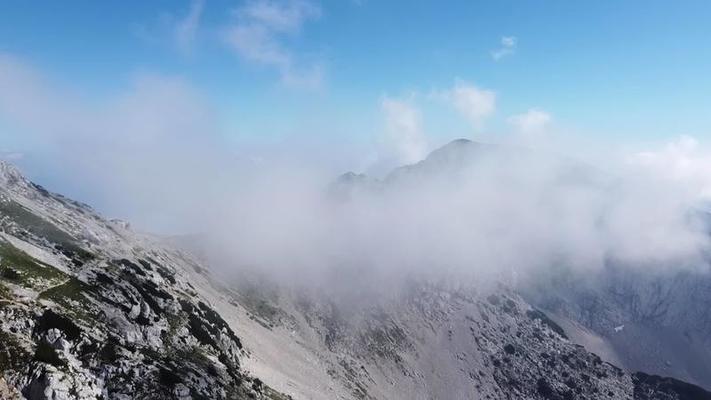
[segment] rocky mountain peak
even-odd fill
[[[16,166],[9,162],[4,160],[0,160],[0,185],[4,187],[9,187],[14,186],[18,184],[26,185],[28,181],[26,179],[21,172]]]

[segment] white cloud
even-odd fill
[[[284,39],[298,35],[307,21],[320,18],[321,12],[320,7],[307,1],[297,0],[274,1],[266,0],[258,0],[249,2],[234,11],[235,23],[226,30],[225,39],[228,45],[241,57],[251,62],[275,68],[279,72],[282,82],[290,86],[305,87],[313,88],[321,85],[323,77],[322,67],[318,63],[304,66],[297,64],[295,54],[285,46]]]
[[[711,199],[711,152],[704,149],[694,137],[684,135],[675,140],[664,145],[661,149],[635,153],[626,160],[631,166],[642,167],[655,177],[668,180],[682,184],[684,188],[689,188],[697,195],[707,199]]]
[[[190,56],[193,52],[200,28],[201,20],[205,4],[205,0],[190,0],[189,6],[184,15],[177,14],[172,12],[163,12],[155,20],[148,23],[138,24],[133,27],[133,32],[136,37],[148,44],[155,46],[165,46],[177,51],[185,56]]]
[[[540,109],[532,108],[524,113],[512,116],[507,119],[508,123],[513,126],[518,133],[527,134],[534,134],[539,133],[545,130],[551,122],[552,118],[550,114]]]
[[[16,57],[0,54],[0,120],[13,131],[22,132],[24,145],[30,144],[32,160],[50,170],[61,164],[61,177],[67,186],[76,188],[83,193],[91,192],[94,205],[130,216],[147,226],[176,228],[174,215],[185,215],[195,204],[189,199],[191,191],[209,193],[215,188],[204,177],[209,170],[215,171],[224,154],[209,105],[198,91],[182,79],[157,75],[140,75],[131,80],[130,84],[115,96],[99,101],[86,99],[67,88],[49,82],[43,74]],[[7,153],[0,155],[6,158],[17,157]]]
[[[381,108],[385,121],[386,134],[382,143],[385,147],[386,157],[391,158],[395,158],[395,162],[400,165],[413,163],[421,160],[425,156],[428,149],[426,137],[423,131],[421,113],[411,102],[385,97],[381,101]]]
[[[496,93],[493,91],[479,88],[476,86],[463,82],[457,82],[453,88],[444,92],[441,92],[436,96],[444,99],[452,104],[452,105],[474,128],[478,129],[482,126],[484,121],[496,111]]]
[[[191,53],[195,42],[200,23],[200,21],[204,6],[204,0],[192,0],[188,14],[182,19],[175,22],[174,33],[176,45],[181,52],[185,54]]]
[[[272,0],[256,0],[248,3],[239,9],[235,10],[235,14],[244,21],[260,25],[276,32],[298,32],[307,20],[320,17],[321,11],[319,7],[309,2],[301,0],[271,1]]]
[[[513,36],[505,36],[501,38],[500,43],[501,46],[497,49],[492,51],[491,54],[492,58],[496,61],[498,61],[504,57],[515,53],[517,46],[517,38]]]

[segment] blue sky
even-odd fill
[[[235,22],[232,13],[246,3],[227,1],[206,1],[200,14],[189,55],[178,49],[170,30],[190,13],[190,1],[121,2],[110,6],[92,1],[56,2],[33,7],[22,1],[6,1],[0,14],[0,51],[21,56],[53,77],[98,97],[119,89],[137,70],[183,76],[212,98],[235,129],[257,135],[288,126],[300,119],[313,117],[306,111],[323,108],[353,124],[377,115],[378,100],[382,95],[400,96],[411,91],[427,92],[451,86],[457,78],[498,93],[497,111],[489,127],[495,129],[497,119],[535,107],[546,110],[560,122],[580,130],[612,135],[621,134],[663,136],[682,133],[705,134],[711,127],[708,71],[711,66],[710,17],[711,4],[704,1],[675,4],[660,1],[594,2],[543,1],[449,2],[353,1],[311,2],[320,14],[302,21],[300,31],[278,39],[300,67],[322,66],[321,88],[312,91],[282,85],[276,68],[243,58],[225,43],[220,32]],[[495,62],[491,56],[503,36],[516,37],[516,51]],[[265,115],[277,111],[283,116],[280,124],[264,122]],[[357,129],[343,128],[347,135],[358,135]],[[289,2],[273,2],[286,7]]]
[[[12,0],[3,2],[0,25],[0,133],[3,152],[22,154],[24,167],[58,187],[80,187],[56,170],[57,159],[39,156],[55,152],[74,131],[93,130],[92,140],[103,143],[102,133],[115,128],[106,121],[140,121],[142,107],[154,107],[156,120],[180,119],[184,107],[203,110],[180,126],[192,126],[198,131],[158,137],[175,141],[210,130],[223,147],[245,143],[293,141],[303,137],[357,146],[392,141],[391,162],[412,162],[438,143],[461,136],[491,140],[512,135],[551,132],[615,141],[656,141],[688,134],[705,141],[711,133],[711,41],[711,4],[707,0],[673,3],[666,1],[538,1],[452,1],[380,1],[252,0],[124,1],[111,4],[93,1],[72,1],[37,4]],[[101,122],[76,126],[62,120],[66,114]],[[354,168],[366,169],[378,155],[358,160]],[[141,133],[129,141],[140,143],[147,134]],[[162,94],[170,105],[160,107]]]

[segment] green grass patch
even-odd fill
[[[84,294],[92,289],[90,286],[74,277],[72,277],[63,284],[53,287],[40,293],[39,298],[43,298],[53,300],[57,302],[61,302],[67,300],[73,300],[79,302],[83,302],[87,300]]]
[[[86,294],[92,292],[92,287],[76,278],[71,276],[65,283],[46,290],[39,294],[38,298],[50,300],[64,307],[67,313],[78,319],[88,322],[94,321],[99,317],[92,309],[92,304]]]
[[[165,314],[168,324],[168,329],[162,332],[161,336],[163,341],[169,344],[172,339],[177,333],[179,329],[187,323],[187,319],[175,314],[169,313]],[[170,349],[167,350],[170,351]]]
[[[8,281],[22,286],[39,289],[55,284],[67,279],[66,274],[51,266],[43,263],[33,258],[23,251],[15,247],[8,242],[0,242],[0,279]]]
[[[195,365],[198,370],[203,371],[208,371],[211,367],[213,372],[215,369],[213,361],[209,358],[204,350],[198,346],[196,346],[186,349],[182,349],[172,354],[172,358],[176,360],[180,360],[189,362]]]
[[[230,291],[236,299],[236,303],[244,307],[251,315],[253,320],[259,323],[267,329],[271,329],[280,323],[285,313],[273,304],[272,300],[268,298],[268,294],[263,293],[255,286],[246,286],[237,291]]]
[[[37,236],[47,239],[47,240],[60,246],[61,251],[72,258],[70,255],[75,255],[80,261],[88,261],[94,258],[92,254],[81,248],[77,243],[76,239],[50,222],[34,214],[28,209],[16,202],[11,200],[0,201],[0,214],[7,216],[23,228]]]

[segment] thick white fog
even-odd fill
[[[540,144],[550,117],[537,109],[532,117],[514,119],[536,135],[487,136],[484,141],[506,143],[497,147],[458,143],[418,167],[388,175],[394,164],[419,161],[446,139],[426,137],[415,109],[389,98],[382,100],[384,139],[352,146],[306,134],[282,140],[230,142],[219,128],[208,100],[181,78],[144,75],[135,77],[132,85],[109,101],[98,103],[51,81],[22,60],[6,55],[0,57],[0,112],[8,124],[24,132],[24,150],[31,147],[37,170],[52,171],[71,187],[83,187],[81,200],[98,203],[100,211],[119,214],[143,229],[171,233],[195,232],[203,236],[209,252],[222,268],[256,268],[288,279],[350,273],[388,277],[419,273],[468,278],[499,276],[510,279],[557,262],[581,269],[596,269],[611,261],[637,268],[702,268],[709,245],[702,212],[711,191],[711,154],[692,138],[686,136],[662,146],[641,146],[637,150],[599,152],[594,156],[577,146]],[[456,104],[493,107],[494,95],[459,83],[442,99],[474,93],[473,100]],[[373,177],[352,178],[350,184],[335,184],[339,174],[348,170],[375,172]],[[479,149],[459,158],[461,147]]]
[[[559,262],[572,268],[595,269],[611,262],[636,268],[701,268],[708,246],[699,188],[692,191],[687,185],[699,183],[664,176],[645,160],[628,160],[613,173],[561,156],[508,146],[479,146],[474,143],[455,143],[444,149],[445,153],[457,152],[458,148],[477,147],[476,151],[464,155],[473,162],[430,159],[412,169],[394,174],[382,181],[355,178],[326,190],[326,182],[307,173],[299,174],[289,170],[257,173],[232,203],[224,206],[206,228],[234,262],[303,277],[310,272],[316,277],[325,272],[357,270],[365,274],[395,277],[410,273],[478,279],[489,276],[509,279]]]

